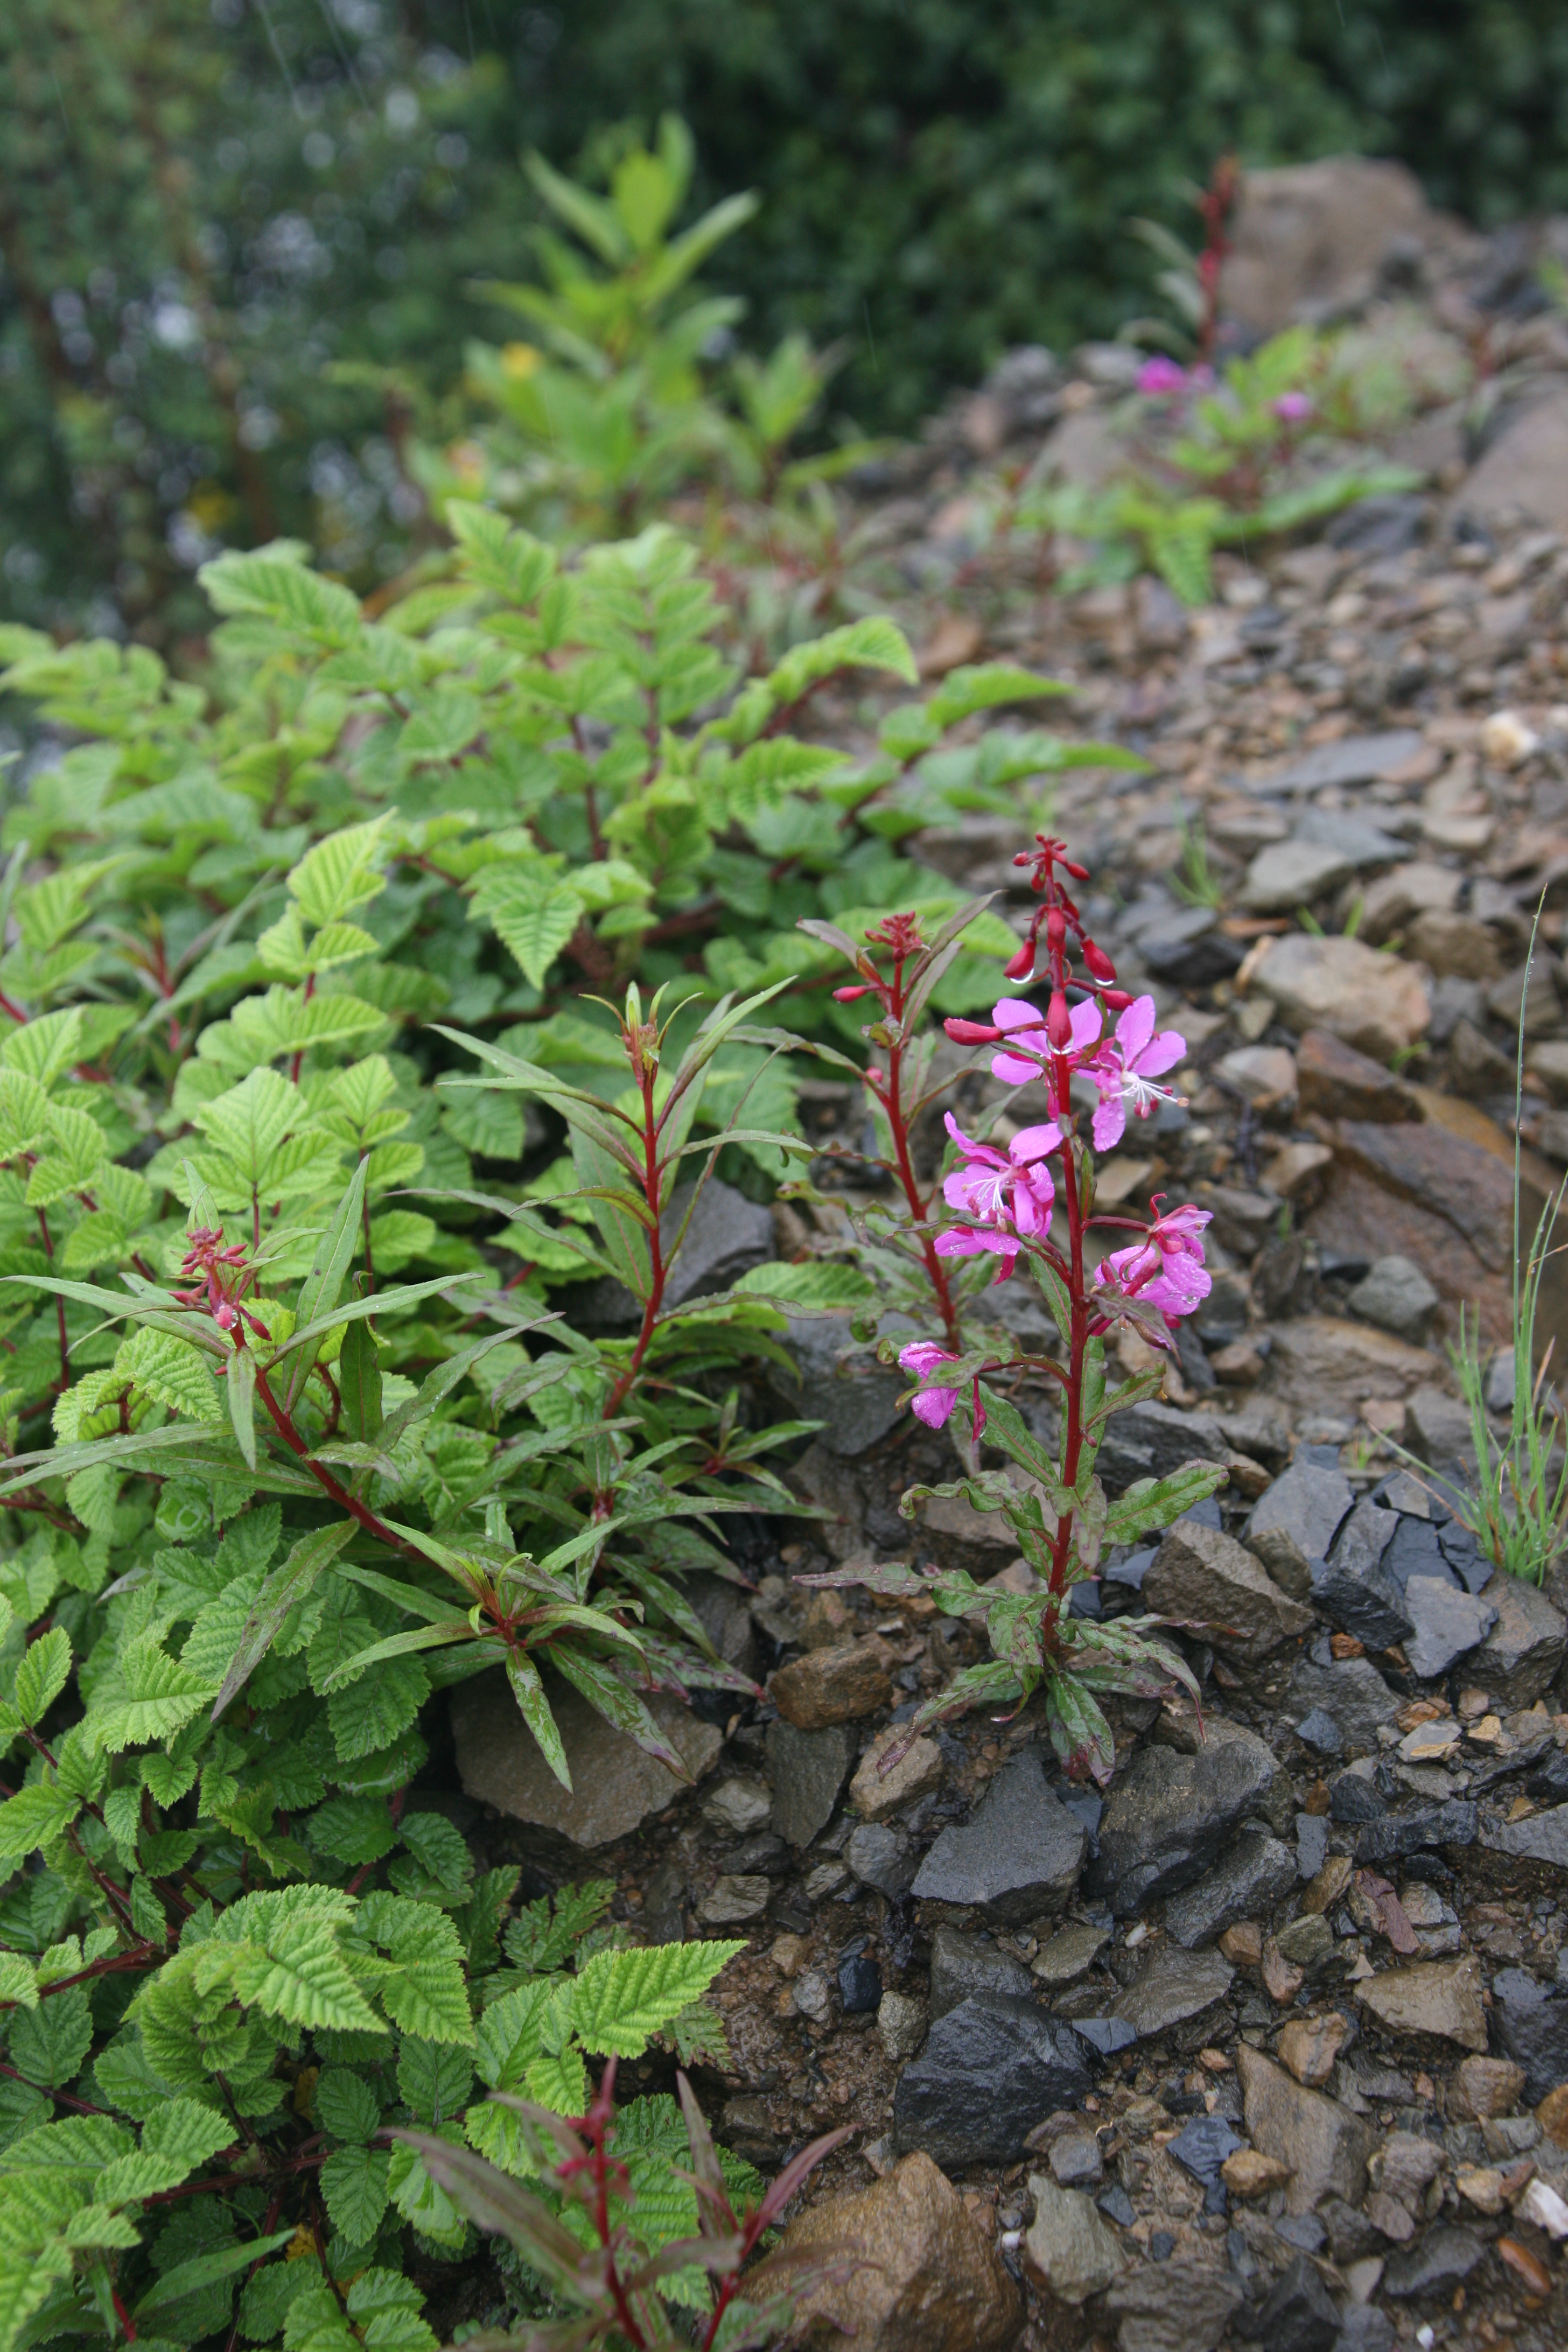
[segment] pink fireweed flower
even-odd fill
[[[1052,1050],[1047,1036],[1047,1015],[1023,1000],[1002,1000],[994,1006],[994,1023],[1019,1050],[1000,1052],[991,1060],[993,1075],[1008,1085],[1023,1085],[1042,1076]],[[1082,1056],[1098,1041],[1101,1030],[1101,1014],[1093,999],[1086,999],[1071,1009],[1069,1054]]]
[[[1202,1234],[1214,1213],[1186,1202],[1171,1211],[1163,1211],[1160,1206],[1163,1195],[1152,1197],[1150,1206],[1154,1216],[1147,1235],[1148,1242],[1159,1251],[1163,1261],[1178,1255],[1203,1260]]]
[[[915,1393],[910,1405],[916,1418],[931,1429],[944,1427],[957,1403],[958,1391],[956,1382],[952,1386],[935,1386]],[[931,1342],[914,1342],[900,1350],[898,1360],[900,1366],[918,1380],[934,1372],[940,1364],[955,1362],[957,1359]]]
[[[1186,371],[1168,356],[1159,355],[1148,359],[1141,368],[1136,380],[1138,392],[1146,396],[1167,396],[1183,393],[1189,387]]]
[[[1194,1311],[1212,1288],[1212,1276],[1200,1257],[1179,1254],[1164,1260],[1157,1248],[1145,1242],[1110,1255],[1095,1271],[1096,1286],[1110,1297],[1137,1302],[1160,1313],[1172,1330],[1181,1318]]]
[[[1178,1100],[1173,1090],[1156,1086],[1153,1081],[1177,1064],[1185,1053],[1185,1040],[1175,1031],[1154,1032],[1155,1008],[1152,995],[1137,998],[1119,1017],[1114,1038],[1106,1040],[1084,1073],[1099,1089],[1100,1097],[1092,1119],[1092,1138],[1097,1151],[1111,1150],[1123,1135],[1129,1105],[1137,1118],[1147,1118],[1159,1102]]]
[[[1273,414],[1282,421],[1293,424],[1302,422],[1312,414],[1314,404],[1310,395],[1299,390],[1286,392],[1272,402]]]
[[[949,1172],[942,1184],[947,1204],[975,1224],[1012,1223],[1020,1234],[1036,1234],[1048,1231],[1055,1198],[1054,1181],[1042,1162],[1061,1142],[1061,1129],[1053,1121],[1021,1130],[1011,1139],[1005,1154],[965,1136],[950,1112],[944,1120],[949,1133],[965,1157],[964,1164]]]

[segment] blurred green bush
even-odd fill
[[[699,206],[754,186],[763,208],[724,253],[723,288],[746,299],[745,344],[771,350],[788,331],[850,346],[833,389],[839,429],[905,429],[1012,342],[1104,333],[1146,299],[1151,265],[1127,224],[1139,214],[1187,226],[1181,188],[1231,146],[1254,166],[1352,148],[1405,157],[1436,199],[1485,222],[1568,204],[1568,11],[1550,0],[1194,0],[1182,9],[1125,0],[10,0],[0,37],[0,613],[29,621],[122,623],[166,640],[204,620],[193,570],[219,546],[295,530],[363,588],[398,569],[421,533],[421,502],[401,458],[411,421],[429,438],[455,431],[464,340],[500,340],[504,315],[474,298],[473,281],[521,276],[542,208],[520,163],[529,147],[601,184],[627,135],[673,107],[695,135]]]

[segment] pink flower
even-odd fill
[[[1003,1000],[994,1006],[994,1022],[1022,1050],[1003,1052],[992,1057],[992,1074],[1008,1085],[1021,1085],[1043,1076],[1049,1049],[1045,1016],[1034,1006],[1021,1000]],[[1092,999],[1086,999],[1071,1010],[1071,1053],[1079,1056],[1088,1052],[1100,1037],[1101,1024],[1100,1011]]]
[[[957,1383],[952,1386],[934,1386],[917,1392],[910,1402],[915,1417],[932,1430],[945,1426],[958,1401]],[[935,1371],[939,1365],[958,1360],[931,1342],[914,1342],[900,1350],[898,1360],[900,1367],[920,1380]]]
[[[1169,1212],[1161,1212],[1159,1202],[1163,1196],[1155,1196],[1150,1206],[1156,1212],[1147,1237],[1165,1261],[1173,1256],[1186,1256],[1203,1260],[1202,1235],[1214,1213],[1199,1209],[1193,1203],[1184,1203]]]
[[[1187,373],[1177,362],[1163,354],[1148,359],[1141,368],[1136,380],[1138,392],[1146,396],[1159,397],[1181,394],[1188,388]]]
[[[1288,423],[1300,423],[1312,414],[1314,404],[1310,395],[1299,390],[1288,392],[1279,396],[1272,404],[1273,413],[1280,419]]]
[[[1055,1121],[1023,1129],[1012,1139],[1005,1155],[966,1136],[949,1112],[944,1119],[949,1133],[966,1157],[964,1164],[950,1172],[943,1181],[944,1198],[961,1216],[978,1224],[998,1224],[1007,1220],[1021,1233],[1034,1234],[1048,1231],[1055,1196],[1053,1181],[1042,1162],[1061,1142],[1061,1129]]]
[[[1110,1255],[1095,1271],[1096,1286],[1112,1296],[1131,1300],[1160,1312],[1170,1328],[1174,1328],[1179,1318],[1194,1311],[1212,1286],[1212,1277],[1201,1258],[1181,1255],[1163,1261],[1157,1250],[1145,1242]]]
[[[1016,1234],[1000,1230],[967,1225],[956,1225],[947,1229],[936,1238],[934,1246],[938,1256],[957,1257],[991,1253],[998,1255],[1005,1261],[994,1281],[1004,1281],[1012,1272],[1020,1245]]]
[[[1119,1017],[1115,1038],[1106,1040],[1084,1073],[1100,1090],[1100,1098],[1093,1116],[1091,1135],[1097,1151],[1111,1150],[1124,1133],[1128,1105],[1138,1118],[1147,1118],[1159,1102],[1177,1099],[1173,1091],[1152,1083],[1181,1060],[1186,1050],[1184,1039],[1173,1030],[1154,1034],[1155,1008],[1152,995],[1137,998]]]

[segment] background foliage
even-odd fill
[[[674,106],[691,123],[700,163],[695,205],[755,185],[763,207],[724,253],[721,281],[749,301],[743,341],[768,349],[792,328],[849,346],[835,393],[839,429],[907,427],[1016,341],[1069,343],[1142,305],[1149,266],[1125,223],[1152,214],[1185,228],[1180,186],[1232,145],[1255,165],[1354,147],[1410,161],[1434,198],[1486,221],[1568,203],[1568,22],[1551,0],[1203,0],[1182,11],[1095,0],[578,0],[568,11],[504,0],[16,0],[0,24],[0,612],[12,618],[137,628],[163,639],[206,624],[193,572],[218,548],[295,531],[363,587],[395,572],[421,536],[422,501],[401,457],[411,409],[437,431],[457,429],[464,339],[505,326],[468,291],[470,280],[526,275],[529,233],[542,215],[520,159],[531,145],[568,170],[608,166],[617,123]]]

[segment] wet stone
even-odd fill
[[[684,1784],[668,1768],[614,1728],[574,1690],[557,1682],[549,1694],[573,1778],[572,1790],[563,1788],[521,1717],[504,1675],[497,1671],[460,1685],[452,1692],[450,1707],[458,1769],[465,1792],[541,1833],[591,1851],[625,1836],[682,1793]],[[721,1730],[668,1696],[658,1695],[647,1703],[656,1721],[684,1762],[691,1781],[700,1780],[716,1761],[724,1742]]]
[[[1345,1771],[1333,1782],[1331,1791],[1330,1806],[1331,1819],[1341,1824],[1358,1824],[1383,1820],[1387,1811],[1387,1804],[1372,1781],[1355,1771]]]
[[[1479,1820],[1476,1804],[1466,1800],[1452,1800],[1441,1803],[1416,1807],[1409,1811],[1367,1822],[1357,1833],[1355,1858],[1359,1864],[1375,1866],[1431,1849],[1470,1846],[1475,1842]]]
[[[1068,2026],[1049,2018],[1030,2000],[994,1996],[970,1999],[934,2021],[924,2049],[900,2076],[893,2102],[893,2136],[900,2149],[921,2148],[949,2172],[973,2163],[1009,2163],[1022,2155],[1028,2133],[1044,2116],[1078,2104],[1092,2086],[1083,2048]]]
[[[1288,1782],[1272,1751],[1255,1735],[1226,1723],[1211,1720],[1203,1748],[1190,1757],[1168,1749],[1141,1748],[1112,1782],[1100,1832],[1100,1853],[1085,1878],[1089,1892],[1107,1895],[1117,1916],[1132,1916],[1149,1902],[1167,1897],[1192,1885],[1218,1859],[1236,1830],[1248,1818],[1258,1814],[1279,1831],[1289,1827],[1294,1804]]]
[[[1374,2135],[1362,2119],[1322,2093],[1303,2087],[1260,2053],[1241,2042],[1236,2054],[1248,2133],[1257,2150],[1290,2168],[1291,2178],[1285,2194],[1289,2213],[1299,2216],[1310,2213],[1331,2193],[1357,2205],[1365,2190],[1367,2164],[1375,2145]]]
[[[917,1864],[913,1848],[906,1833],[884,1823],[860,1823],[852,1832],[845,1846],[845,1859],[856,1878],[893,1900],[906,1893],[915,1879]]]
[[[798,1848],[808,1846],[827,1824],[855,1761],[856,1746],[852,1733],[843,1725],[805,1732],[781,1718],[768,1727],[765,1753],[773,1791],[773,1827],[788,1843]]]
[[[1089,2196],[1046,2175],[1032,2174],[1028,2184],[1036,2204],[1036,2217],[1023,2242],[1029,2268],[1058,2301],[1076,2306],[1110,2285],[1125,2266],[1121,2246]]]
[[[1224,2116],[1216,2114],[1193,2117],[1168,2145],[1168,2153],[1207,2189],[1215,2183],[1226,2158],[1242,2147],[1242,2140]]]
[[[1468,2277],[1486,2254],[1486,2243],[1474,2231],[1462,2227],[1431,2229],[1415,2243],[1391,2255],[1384,2269],[1381,2291],[1391,2299],[1406,2300],[1452,2287]]]
[[[1163,2250],[1167,2258],[1141,2264],[1110,2285],[1106,2297],[1106,2312],[1118,2323],[1116,2339],[1121,2352],[1215,2352],[1235,2313],[1245,2299],[1241,2283],[1231,2273],[1209,2262],[1170,2260],[1174,2245],[1168,2233],[1155,2231],[1150,2238],[1151,2253],[1159,2237],[1168,2239]]]
[[[1170,1528],[1143,1581],[1143,1598],[1152,1611],[1184,1623],[1203,1623],[1207,1640],[1226,1655],[1247,1662],[1260,1658],[1312,1626],[1311,1612],[1286,1594],[1247,1549],[1222,1532],[1185,1520]]]
[[[1361,2003],[1387,2032],[1398,2034],[1431,2036],[1451,2041],[1477,2053],[1486,2050],[1488,2034],[1479,1965],[1473,1954],[1451,1961],[1420,1962],[1379,1975],[1359,1986]]]
[[[1075,1891],[1086,1845],[1084,1827],[1047,1788],[1039,1752],[1027,1748],[1002,1766],[969,1823],[944,1829],[925,1857],[912,1885],[917,1899],[977,1909],[993,1925],[1017,1925],[1062,1911]]]
[[[1383,1563],[1383,1555],[1394,1530],[1397,1517],[1363,1499],[1350,1515],[1341,1531],[1328,1561],[1312,1565],[1312,1597],[1317,1606],[1336,1626],[1373,1648],[1382,1651],[1407,1638],[1412,1630],[1398,1587]]]
[[[1213,1942],[1229,1925],[1267,1911],[1293,1887],[1298,1878],[1298,1857],[1293,1848],[1268,1835],[1243,1835],[1230,1854],[1191,1887],[1171,1898],[1166,1906],[1165,1930],[1174,1942],[1188,1949]]]
[[[891,1702],[886,1650],[879,1637],[871,1636],[811,1651],[773,1673],[769,1690],[782,1717],[799,1730],[812,1731],[853,1721]]]
[[[1568,1640],[1568,1620],[1540,1590],[1507,1574],[1494,1577],[1487,1586],[1487,1604],[1496,1611],[1496,1621],[1473,1661],[1477,1680],[1503,1709],[1525,1710],[1547,1692],[1562,1668]]]
[[[1438,1292],[1412,1261],[1395,1254],[1375,1260],[1368,1275],[1350,1293],[1346,1302],[1350,1312],[1416,1346],[1424,1343],[1440,1303]]]
[[[1405,1652],[1412,1671],[1425,1680],[1446,1675],[1458,1661],[1478,1646],[1496,1621],[1498,1612],[1490,1601],[1431,1577],[1412,1576],[1405,1590],[1405,1607],[1414,1630],[1412,1638],[1405,1641]]]
[[[1313,1880],[1323,1868],[1329,1854],[1329,1824],[1324,1817],[1300,1813],[1296,1817],[1296,1865],[1299,1877],[1307,1882]]]
[[[880,1974],[876,1960],[868,1954],[850,1955],[841,1959],[836,1975],[841,2004],[847,2015],[878,2011],[882,1996]]]
[[[1354,1753],[1375,1753],[1378,1748],[1377,1730],[1380,1724],[1392,1724],[1398,1704],[1372,1661],[1363,1657],[1337,1661],[1328,1655],[1326,1641],[1322,1661],[1312,1655],[1301,1656],[1294,1664],[1285,1706],[1285,1715],[1300,1723],[1311,1710],[1321,1709],[1342,1731],[1345,1745]]]
[[[1458,1589],[1459,1581],[1450,1568],[1436,1526],[1412,1516],[1401,1515],[1384,1555],[1384,1564],[1403,1592],[1412,1575],[1433,1577]]]
[[[1043,1941],[1030,1964],[1030,1973],[1036,1983],[1047,1992],[1067,1987],[1084,1977],[1110,1939],[1105,1930],[1087,1923],[1068,1923]]]
[[[1252,2322],[1258,2340],[1270,2352],[1331,2352],[1340,2336],[1340,2313],[1313,2261],[1306,2254],[1300,2254],[1276,2284]]]
[[[1340,1755],[1344,1748],[1344,1736],[1336,1719],[1322,1707],[1312,1707],[1297,1725],[1298,1737],[1317,1754],[1329,1759]]]
[[[1186,1953],[1168,1945],[1158,1947],[1115,2003],[1113,2012],[1130,2024],[1140,2040],[1150,2039],[1204,2012],[1226,1995],[1236,1972],[1219,1953],[1209,1951]]]
[[[1339,1528],[1352,1509],[1354,1496],[1340,1469],[1300,1459],[1277,1479],[1252,1509],[1247,1527],[1247,1543],[1281,1588],[1303,1600],[1310,1591],[1310,1560],[1325,1559]]]
[[[929,2023],[927,2004],[915,1997],[890,1990],[883,1993],[877,2010],[877,2031],[887,2057],[897,2064],[915,2055],[923,2042]]]
[[[1053,2176],[1061,2188],[1069,2188],[1097,2185],[1102,2177],[1103,2166],[1098,2137],[1090,2131],[1063,2133],[1051,2142],[1048,2159]]]
[[[785,2250],[847,2247],[863,2260],[847,2277],[831,2270],[796,2292],[796,2316],[833,2337],[847,2328],[856,2352],[1009,2352],[1024,2324],[1022,2297],[995,2248],[976,2230],[957,2190],[928,2157],[910,2155],[869,2188],[822,2198],[790,2223]]]
[[[1493,2038],[1500,2051],[1525,2070],[1524,2098],[1531,2105],[1538,2104],[1568,2078],[1568,1996],[1542,1986],[1525,1970],[1510,1968],[1500,1971],[1493,1979],[1491,2018]]]
[[[1031,1998],[1034,1989],[1029,1968],[986,1938],[942,1924],[932,1933],[930,1970],[930,2008],[933,2021],[971,1997],[1001,1994],[1017,1998]]]

